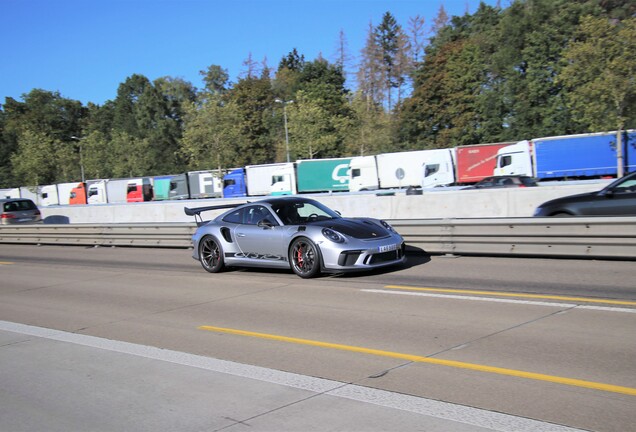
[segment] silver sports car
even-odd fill
[[[321,271],[334,273],[364,270],[405,263],[404,239],[385,221],[368,218],[343,218],[336,212],[314,200],[300,197],[278,197],[243,204],[202,207],[184,210],[187,215],[198,217],[198,228],[193,236],[193,258],[200,261],[206,271],[214,273],[221,271],[225,266],[244,266],[291,269],[301,278],[309,278],[318,275]],[[201,217],[201,212],[222,208],[233,208],[210,221],[204,222]]]

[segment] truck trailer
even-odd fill
[[[349,166],[352,158],[331,158],[329,159],[316,159],[298,160],[294,163],[286,163],[272,174],[271,186],[270,191],[272,195],[291,195],[299,193],[340,192],[349,190]]]
[[[213,171],[192,171],[174,176],[170,179],[170,184],[169,199],[192,199],[217,198],[222,196],[222,190],[221,181],[217,174]]]
[[[525,140],[503,148],[498,151],[494,175],[525,175],[534,177],[540,180],[554,180],[616,177],[618,173],[617,131],[548,137]],[[636,170],[636,130],[628,130],[621,133],[622,143],[621,147],[623,172],[630,172]]]

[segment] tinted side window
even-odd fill
[[[244,209],[240,209],[232,212],[225,216],[222,220],[226,222],[239,224],[243,223],[243,217]]]
[[[24,201],[19,201],[16,203],[19,210],[32,210],[36,208],[35,204],[32,201],[28,200],[22,200]]]

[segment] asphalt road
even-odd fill
[[[408,267],[369,274],[330,276],[305,281],[284,271],[234,270],[215,275],[204,272],[188,250],[58,247],[0,245],[0,430],[555,430],[560,425],[594,431],[633,431],[636,420],[636,269],[634,262],[499,258],[410,256]],[[192,362],[220,362],[225,366],[191,368]],[[334,388],[364,396],[344,397],[330,393]],[[254,368],[252,372],[228,373],[224,368]],[[279,374],[295,382],[307,380],[312,384],[290,385]],[[440,414],[452,406],[453,415]],[[451,403],[440,409],[439,401]]]

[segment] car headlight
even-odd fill
[[[329,228],[323,228],[322,231],[323,236],[330,240],[331,241],[337,243],[343,243],[345,242],[345,238],[339,233]]]
[[[380,222],[384,228],[385,228],[388,230],[393,233],[397,233],[396,231],[390,224],[383,220],[380,221]]]

